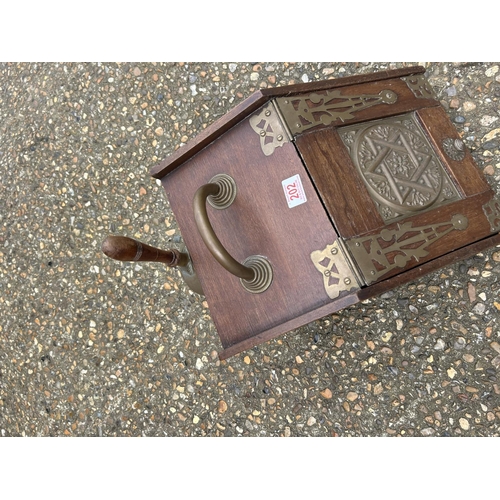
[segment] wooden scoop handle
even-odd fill
[[[142,261],[161,262],[165,264],[169,267],[186,266],[189,262],[189,257],[186,253],[180,252],[174,249],[168,250],[162,250],[157,248],[140,242],[131,238],[120,236],[109,235],[102,244],[102,250],[105,255],[113,259],[121,261]]]

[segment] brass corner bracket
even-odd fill
[[[291,141],[289,135],[276,109],[273,101],[271,101],[259,111],[250,118],[249,122],[252,128],[260,137],[260,145],[264,155],[268,156],[272,155],[275,149]]]
[[[322,250],[313,251],[310,256],[313,263],[316,268],[323,276],[323,282],[326,293],[332,299],[336,298],[344,291],[358,290],[360,287],[357,279],[351,269],[339,243],[339,239],[327,246]]]
[[[500,231],[500,200],[494,197],[482,207],[483,211],[489,222],[491,228],[491,232],[496,232]]]

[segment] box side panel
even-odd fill
[[[163,178],[162,182],[206,295],[211,314],[224,347],[229,347],[331,302],[332,298],[326,293],[323,273],[318,270],[311,258],[312,252],[323,250],[338,238],[292,143],[284,143],[267,156],[262,152],[260,136],[248,121],[244,120],[179,168]],[[230,175],[237,185],[237,195],[233,205],[223,210],[208,209],[209,219],[217,236],[227,250],[239,263],[251,255],[265,256],[274,268],[273,281],[269,289],[259,295],[245,291],[238,278],[230,274],[218,263],[207,249],[200,236],[193,215],[192,201],[197,189],[210,181],[213,176],[222,173]],[[301,181],[303,198],[307,201],[298,204],[289,203],[283,182],[298,175]],[[339,296],[347,295],[350,290],[344,290]]]

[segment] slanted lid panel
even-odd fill
[[[151,169],[150,175],[155,178],[160,179],[169,173],[199,152],[214,141],[223,134],[257,109],[270,98],[257,91],[210,125],[193,139],[186,144],[160,163]]]
[[[392,70],[387,70],[373,73],[361,74],[338,78],[332,78],[319,81],[300,84],[296,84],[266,89],[262,89],[262,94],[273,98],[289,96],[309,92],[315,92],[365,83],[370,83],[388,79],[401,78],[425,73],[425,68],[421,66],[411,66],[411,67]]]
[[[388,79],[420,74],[425,72],[425,68],[418,66],[391,70],[372,73],[308,83],[291,85],[257,91],[210,125],[193,139],[160,163],[151,169],[150,173],[152,177],[160,179],[206,147],[227,131],[256,110],[267,101],[276,97],[287,96],[305,92],[312,92]]]
[[[389,184],[383,177],[373,174],[368,183],[366,170],[363,158],[369,154],[372,148],[361,140],[364,129],[369,131],[389,120],[406,115],[424,107],[436,108],[440,105],[422,74],[392,78],[334,89],[298,94],[291,97],[276,98],[276,103],[319,194],[340,235],[346,239],[383,227],[387,217],[395,218],[402,215],[383,217],[378,202],[381,195],[372,196],[374,191],[390,187],[393,195],[395,183]],[[383,210],[393,213],[385,204]],[[394,196],[399,197],[399,190]]]

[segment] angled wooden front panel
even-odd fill
[[[205,292],[211,314],[224,347],[228,348],[332,302],[324,288],[324,275],[315,266],[310,254],[334,243],[337,236],[292,143],[285,143],[266,157],[261,147],[261,138],[246,119],[183,165],[161,180]],[[238,192],[234,202],[228,209],[218,210],[208,207],[209,217],[215,232],[229,253],[240,262],[251,255],[262,255],[270,261],[274,271],[273,281],[269,289],[260,294],[253,294],[244,290],[238,278],[228,273],[209,253],[199,235],[193,216],[192,201],[196,190],[219,173],[229,174],[235,180]],[[281,182],[296,175],[300,176],[307,202],[289,207]],[[349,293],[345,291],[340,298]]]
[[[382,119],[372,120],[355,124],[312,131],[296,138],[297,146],[325,205],[341,237],[346,243],[367,285],[380,281],[489,236],[492,231],[487,207],[494,194],[461,141],[457,132],[442,109],[433,107]]]
[[[491,189],[484,176],[475,163],[470,153],[462,142],[457,130],[450,120],[445,110],[441,107],[435,107],[433,108],[424,108],[417,111],[416,114],[429,139],[445,164],[455,182],[467,197],[482,193]]]

